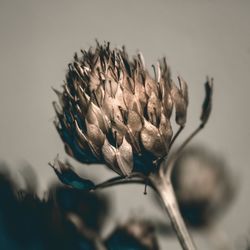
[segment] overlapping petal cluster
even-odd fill
[[[133,172],[140,172],[147,175],[154,170],[155,166],[154,162],[167,155],[173,135],[170,119],[175,105],[176,123],[181,126],[185,125],[188,100],[187,84],[179,77],[179,88],[175,85],[170,76],[170,71],[164,59],[160,60],[154,68],[155,76],[151,76],[146,68],[143,57],[140,53],[131,60],[124,49],[111,49],[108,42],[101,46],[98,42],[96,48],[91,48],[87,51],[82,51],[81,57],[75,55],[74,60],[69,66],[62,92],[56,91],[59,97],[59,106],[55,101],[54,105],[57,116],[55,123],[57,129],[65,145],[66,152],[73,157],[83,163],[103,163],[122,176],[128,176]]]

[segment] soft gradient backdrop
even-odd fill
[[[212,116],[206,128],[194,141],[208,144],[218,154],[223,154],[239,181],[239,193],[233,205],[220,222],[220,226],[228,235],[230,240],[237,241],[244,237],[250,226],[249,211],[250,198],[249,194],[250,180],[250,131],[249,104],[250,84],[249,80],[250,66],[250,1],[246,0],[235,1],[231,0],[193,0],[185,1],[175,0],[169,1],[163,0],[89,1],[43,0],[0,0],[0,158],[11,164],[18,174],[18,166],[27,160],[34,167],[38,174],[42,193],[48,183],[55,179],[54,174],[47,164],[59,153],[62,159],[66,157],[62,144],[52,124],[54,114],[51,103],[57,98],[51,89],[52,86],[59,88],[63,81],[67,66],[75,52],[95,44],[95,39],[111,41],[112,46],[125,45],[132,56],[138,49],[144,53],[148,67],[160,57],[165,56],[172,69],[173,77],[180,73],[189,84],[190,94],[189,116],[186,131],[179,140],[184,138],[198,123],[202,101],[204,96],[203,84],[207,74],[215,78],[215,90]],[[165,219],[162,214],[143,193],[143,186],[129,186],[104,191],[112,193],[114,199],[114,211],[112,215],[115,222],[122,221],[133,214],[143,217],[154,216]],[[92,168],[88,172],[103,179],[114,174],[100,166],[82,166],[72,160],[79,172],[84,168]],[[213,249],[209,237],[195,233],[194,236],[200,249]],[[179,244],[175,238],[161,239],[162,249],[180,249]],[[107,233],[112,227],[112,222],[107,227]]]

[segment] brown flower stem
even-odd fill
[[[116,185],[131,183],[145,184],[146,182],[146,176],[140,173],[132,173],[131,175],[127,177],[123,176],[118,176],[114,177],[96,185],[94,189],[98,189],[106,187],[108,187]]]
[[[183,150],[186,146],[192,139],[194,137],[204,128],[204,124],[202,122],[186,139],[181,145],[178,149],[177,151],[172,154],[167,162],[165,170],[166,176],[166,177],[170,183],[171,179],[173,168],[175,162],[182,152]]]
[[[178,205],[172,185],[172,183],[167,180],[163,175],[158,174],[156,175],[151,175],[150,178],[151,182],[162,201],[168,214],[173,228],[176,233],[176,234],[181,245],[183,250],[195,250],[196,248],[194,243],[191,237],[180,213]]]
[[[95,186],[94,190],[106,188],[119,185],[128,184],[145,184],[145,179],[139,179],[141,178],[133,179],[128,178],[124,178],[119,180],[113,181],[109,181],[99,184]]]
[[[169,151],[170,150],[173,144],[184,128],[184,126],[180,126],[178,130],[175,134],[173,138],[170,143],[169,147]]]
[[[166,210],[169,216],[172,226],[176,233],[183,250],[195,250],[196,248],[192,239],[187,229],[179,210],[178,204],[176,200],[173,188],[172,183],[167,180],[164,176],[162,171],[156,174],[151,174],[148,180],[148,185],[156,191],[162,200],[164,204]],[[106,188],[118,185],[129,184],[145,184],[146,179],[141,177],[141,178],[137,176],[137,178],[125,178],[121,179],[117,178],[112,179],[100,184],[95,187],[95,190],[100,189]]]

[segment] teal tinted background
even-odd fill
[[[36,169],[40,181],[41,193],[46,189],[47,183],[56,178],[47,163],[59,153],[62,159],[66,157],[62,144],[52,124],[54,114],[51,103],[57,98],[50,87],[59,87],[63,81],[67,66],[74,53],[95,44],[94,39],[111,41],[112,46],[126,45],[131,56],[139,50],[143,52],[148,67],[160,57],[165,56],[172,69],[173,77],[179,74],[189,83],[190,99],[188,122],[186,129],[179,140],[183,139],[198,123],[201,105],[204,96],[203,83],[207,74],[215,78],[215,88],[213,110],[210,121],[204,131],[194,141],[205,143],[218,153],[224,155],[239,181],[239,194],[233,205],[220,223],[220,227],[226,231],[230,240],[236,240],[243,237],[249,228],[250,222],[248,212],[250,201],[249,195],[250,161],[249,147],[250,143],[249,93],[250,89],[249,77],[250,63],[250,28],[249,1],[214,0],[166,1],[130,1],[68,1],[62,0],[46,1],[30,0],[18,1],[0,0],[0,7],[0,157],[10,163],[17,170],[20,162],[27,161]],[[152,203],[147,196],[143,196],[143,186],[127,186],[105,191],[111,192],[114,197],[114,222],[125,219],[133,214],[143,217],[154,216],[165,218]],[[71,160],[80,174],[84,169],[103,180],[114,174],[102,166],[83,166]],[[201,234],[193,234],[200,249],[212,249],[208,237]],[[162,249],[179,249],[179,245],[175,238],[161,240]],[[107,227],[107,233],[112,227],[112,222]]]

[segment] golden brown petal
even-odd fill
[[[128,176],[130,175],[133,169],[133,159],[132,148],[131,146],[124,137],[121,145],[117,151],[116,154],[117,162],[119,167],[123,174],[123,175]]]
[[[165,154],[166,154],[166,149],[158,130],[155,126],[148,122],[149,121],[144,120],[144,125],[140,133],[141,141],[145,149],[150,152],[157,157],[159,157]]]

